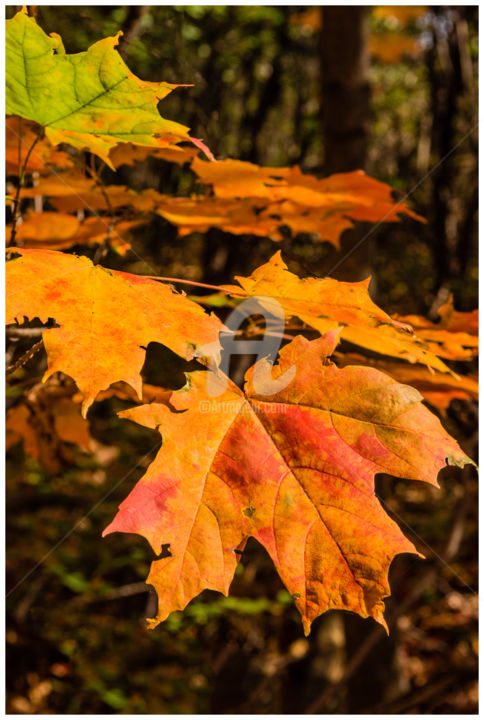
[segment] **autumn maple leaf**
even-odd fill
[[[268,262],[258,268],[248,277],[236,277],[247,297],[263,297],[277,300],[285,311],[287,317],[297,317],[322,334],[343,324],[342,338],[371,351],[404,359],[412,363],[418,362],[432,367],[442,372],[450,371],[436,354],[437,346],[431,346],[412,331],[412,327],[400,319],[392,318],[372,301],[368,291],[370,279],[359,282],[344,282],[329,278],[301,278],[289,271],[278,251]],[[241,287],[226,285],[223,289],[240,297]]]
[[[347,367],[341,370],[327,360],[337,342],[339,329],[311,342],[299,336],[281,350],[279,364],[272,369],[273,380],[295,365],[297,373],[290,385],[271,397],[260,393],[267,388],[253,388],[253,367],[246,375],[245,393],[230,382],[216,399],[206,394],[207,372],[189,373],[186,387],[171,394],[170,405],[156,403],[121,412],[120,416],[159,430],[164,440],[156,458],[123,504],[104,534],[119,531],[144,535],[158,555],[164,543],[169,545],[171,555],[154,561],[147,582],[155,586],[159,599],[158,615],[149,622],[152,628],[175,610],[181,609],[206,587],[227,594],[237,562],[237,552],[251,535],[266,548],[302,616],[306,635],[314,619],[328,609],[350,610],[384,624],[384,598],[389,595],[388,571],[395,554],[416,550],[385,512],[374,491],[374,475],[382,472],[437,485],[437,473],[443,465],[471,462],[442,427],[437,418],[422,405],[419,392],[370,367]]]
[[[452,294],[439,310],[439,322],[434,323],[427,318],[416,315],[402,316],[398,320],[409,323],[417,329],[419,336],[425,340],[433,352],[444,358],[459,361],[470,360],[477,355],[479,342],[478,333],[478,318],[479,312],[477,308],[471,312],[455,311]]]
[[[19,441],[23,441],[24,451],[34,458],[52,474],[59,474],[67,462],[73,462],[69,446],[75,445],[87,452],[94,450],[94,442],[90,435],[88,422],[82,418],[80,402],[76,402],[72,397],[73,387],[63,383],[54,381],[46,384],[39,383],[30,388],[25,397],[21,397],[18,403],[9,409],[6,416],[6,446],[7,450]]]
[[[46,138],[36,141],[35,152],[29,154],[30,148],[36,140],[37,136],[34,123],[15,117],[10,117],[6,119],[5,148],[5,157],[8,174],[19,174],[23,164],[27,161],[26,172],[36,172],[40,174],[50,174],[53,168],[67,168],[72,167],[73,163],[72,159],[67,153],[56,150]]]
[[[161,117],[157,108],[158,102],[180,85],[142,81],[131,72],[115,49],[120,33],[94,43],[87,51],[75,54],[66,54],[60,36],[54,33],[49,36],[38,26],[34,18],[22,11],[6,22],[6,112],[32,120],[45,128],[47,137],[55,145],[64,141],[78,148],[87,148],[100,157],[114,170],[109,153],[119,143],[131,143],[158,148],[170,147],[181,141],[191,141],[212,158],[210,151],[202,142],[188,135],[189,128]]]
[[[57,173],[50,176],[41,178],[34,187],[22,189],[23,198],[48,197],[50,202],[58,211],[72,213],[82,209],[92,211],[99,210],[108,211],[117,210],[133,203],[139,198],[139,194],[123,185],[112,185],[102,186],[94,180],[78,170],[71,170],[67,172]]]
[[[43,337],[48,363],[45,379],[58,370],[73,378],[84,396],[83,409],[84,416],[100,391],[121,380],[131,385],[141,398],[142,382],[140,372],[144,362],[147,344],[157,341],[187,360],[196,356],[198,347],[209,345],[216,352],[219,347],[218,336],[223,326],[216,316],[206,314],[199,305],[167,286],[145,277],[106,269],[92,263],[89,259],[47,250],[14,249],[21,257],[8,262],[6,268],[7,296],[6,301],[7,323],[37,318],[44,322],[53,317],[59,327],[44,330]]]
[[[377,359],[365,357],[356,353],[338,354],[338,363],[340,367],[345,365],[364,364],[374,367],[390,375],[400,382],[410,385],[418,390],[422,395],[425,401],[438,410],[441,415],[445,415],[452,400],[457,399],[477,402],[479,394],[478,378],[476,374],[460,376],[432,371],[421,365],[412,365],[381,358]]]
[[[158,211],[180,229],[180,234],[196,231],[204,232],[212,226],[234,234],[252,234],[270,237],[277,241],[283,238],[282,226],[288,226],[294,234],[303,233],[314,234],[338,247],[342,232],[353,226],[353,221],[384,222],[398,222],[402,213],[421,221],[425,220],[412,211],[404,201],[398,202],[393,201],[391,187],[368,176],[361,170],[333,175],[323,179],[304,173],[297,167],[262,167],[252,163],[229,159],[209,164],[195,157],[190,166],[203,183],[212,186],[215,198],[193,197],[189,199],[167,198],[161,202]]]
[[[77,216],[64,213],[27,211],[15,232],[16,241],[22,244],[23,248],[35,248],[60,249],[69,248],[75,245],[89,245],[105,242],[119,254],[124,256],[130,247],[130,230],[140,225],[143,220],[115,221],[110,224],[106,218],[91,216],[81,222]],[[7,225],[6,232],[7,246],[9,244],[13,229]]]

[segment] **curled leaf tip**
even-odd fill
[[[462,458],[456,458],[452,456],[448,456],[446,459],[446,466],[455,466],[460,468],[464,468],[465,466],[470,464],[477,468],[478,467],[474,461],[466,455]]]
[[[206,144],[200,139],[191,137],[186,139],[188,139],[198,148],[203,151],[206,156],[210,161],[215,162],[215,158],[213,154]]]

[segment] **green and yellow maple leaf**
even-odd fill
[[[78,148],[86,148],[99,156],[114,169],[109,156],[110,150],[120,143],[131,143],[144,146],[168,147],[181,141],[191,141],[211,157],[211,153],[201,141],[190,137],[186,126],[162,117],[157,108],[157,103],[178,86],[170,83],[142,81],[131,72],[115,48],[120,34],[97,41],[85,52],[66,54],[61,38],[56,34],[47,35],[38,25],[34,18],[22,11],[6,22],[6,112],[32,120],[44,127],[48,138],[54,145],[64,141]]]

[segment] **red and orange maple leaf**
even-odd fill
[[[139,533],[160,553],[162,544],[169,544],[171,555],[154,561],[147,581],[156,588],[159,599],[158,615],[150,621],[152,628],[207,587],[227,594],[237,562],[237,552],[250,536],[256,538],[267,550],[301,614],[306,634],[315,618],[328,609],[348,609],[384,624],[384,598],[389,595],[388,571],[395,554],[416,550],[384,511],[374,491],[374,474],[384,472],[437,485],[437,473],[444,465],[470,462],[433,414],[422,405],[419,392],[374,369],[363,367],[338,368],[325,359],[334,351],[338,329],[312,342],[298,336],[280,352],[280,362],[273,370],[274,380],[295,365],[297,374],[289,386],[271,397],[253,389],[253,367],[246,375],[245,393],[232,383],[215,399],[205,392],[207,372],[189,373],[186,386],[170,395],[170,403],[177,412],[163,404],[144,405],[119,414],[161,432],[164,444],[147,472],[121,506],[119,512],[104,534],[116,531]]]

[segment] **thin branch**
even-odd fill
[[[15,246],[15,238],[16,234],[20,203],[20,196],[24,181],[28,162],[31,154],[41,137],[43,130],[41,127],[35,139],[29,149],[27,153],[20,173],[14,201],[12,217],[12,229],[9,246]],[[21,131],[20,133],[19,143],[21,143]]]
[[[371,714],[377,713],[390,714],[408,714],[410,709],[424,702],[431,700],[437,696],[441,696],[442,692],[452,685],[458,685],[469,678],[469,673],[464,670],[460,676],[454,672],[443,678],[441,678],[419,690],[411,689],[413,690],[402,698],[398,698],[386,704],[383,703],[374,708]]]
[[[18,147],[18,176],[20,177],[22,173],[22,166],[21,155],[22,141],[23,119],[19,117],[19,124]]]
[[[22,623],[26,620],[29,610],[40,592],[46,580],[45,576],[39,576],[30,586],[28,591],[24,598],[20,601],[14,614],[18,623]]]
[[[105,592],[100,597],[88,598],[81,596],[74,598],[72,602],[74,604],[88,604],[120,599],[120,598],[129,597],[139,594],[143,594],[150,591],[150,586],[143,582],[137,582],[124,585]]]
[[[86,168],[91,175],[104,198],[109,215],[109,222],[107,226],[107,233],[103,241],[99,245],[93,258],[93,264],[97,265],[105,253],[107,245],[111,238],[114,228],[114,209],[104,184],[95,166],[94,155],[91,155],[91,168]]]
[[[41,340],[36,343],[14,363],[6,368],[6,375],[11,374],[24,365],[40,350],[43,345],[43,341]]]
[[[142,276],[147,278],[164,282],[185,284],[215,290],[230,295],[235,295],[243,297],[246,297],[246,295],[241,289],[240,293],[233,290],[228,291],[228,290],[221,286],[217,286],[209,284],[197,282],[179,278],[166,277],[154,276]]]
[[[128,7],[128,14],[122,26],[122,33],[119,45],[119,51],[124,60],[125,59],[128,46],[136,37],[139,34],[144,16],[150,8],[150,6],[139,5],[141,6],[132,6]]]

